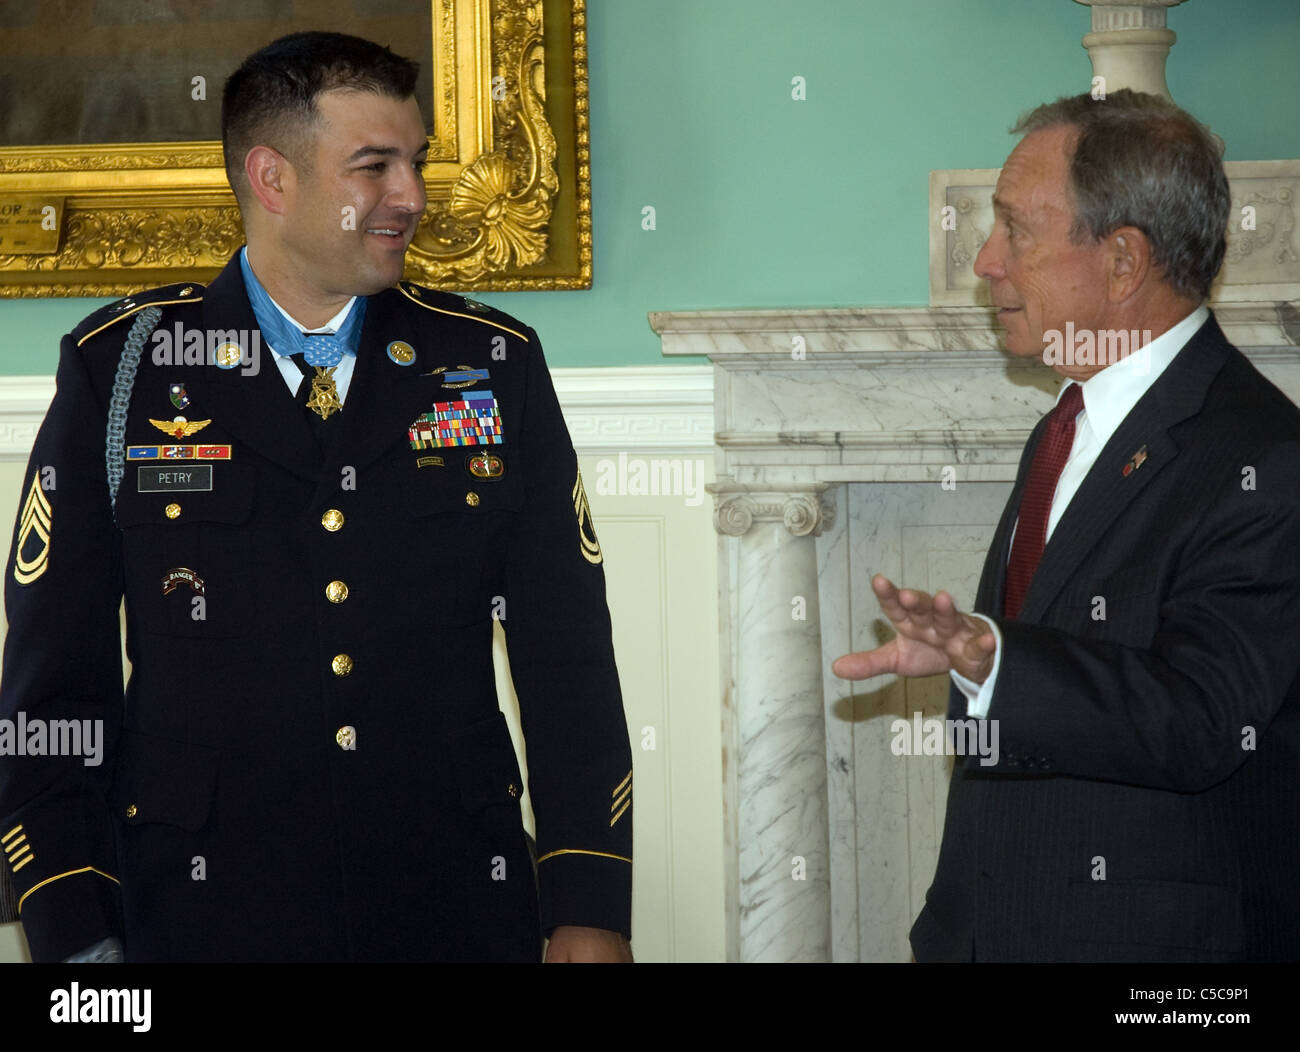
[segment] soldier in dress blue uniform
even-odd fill
[[[631,757],[612,647],[599,540],[537,335],[520,321],[467,299],[401,281],[404,255],[425,205],[423,124],[413,95],[416,66],[384,48],[335,33],[285,37],[251,57],[226,85],[222,135],[249,242],[208,287],[188,282],[140,294],[93,314],[62,342],[55,399],[35,443],[5,583],[8,618],[0,718],[104,721],[104,763],[73,755],[0,757],[0,838],[34,959],[221,960],[539,960],[584,960],[630,960]],[[521,825],[522,778],[496,695],[491,650],[494,619],[502,621],[519,700],[538,832],[534,853]],[[118,607],[124,594],[130,681],[122,691]]]

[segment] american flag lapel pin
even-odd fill
[[[1144,444],[1140,449],[1135,452],[1124,467],[1122,471],[1122,476],[1127,477],[1144,463],[1147,458],[1146,446]]]

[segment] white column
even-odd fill
[[[723,482],[709,488],[715,495],[715,526],[724,539],[732,588],[721,596],[731,658],[731,672],[724,702],[728,829],[728,919],[731,926],[731,956],[743,962],[829,961],[831,912],[826,779],[826,734],[822,682],[815,537],[829,520],[830,508],[820,499],[826,484],[743,484]]]
[[[1095,77],[1103,77],[1106,92],[1127,88],[1170,98],[1165,73],[1166,60],[1177,35],[1166,27],[1166,9],[1185,0],[1074,0],[1092,8],[1092,31],[1083,37],[1083,44],[1089,53]]]

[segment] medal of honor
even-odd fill
[[[333,376],[335,368],[315,366],[316,375],[311,378],[311,390],[306,405],[323,419],[327,419],[333,413],[342,409],[342,404],[339,399],[336,384]]]

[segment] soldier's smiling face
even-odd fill
[[[414,98],[398,99],[386,95],[349,89],[323,91],[315,100],[321,119],[313,128],[311,163],[297,167],[286,202],[284,242],[304,280],[326,295],[371,295],[396,283],[402,276],[405,253],[427,202],[422,172],[428,147],[422,116]]]

